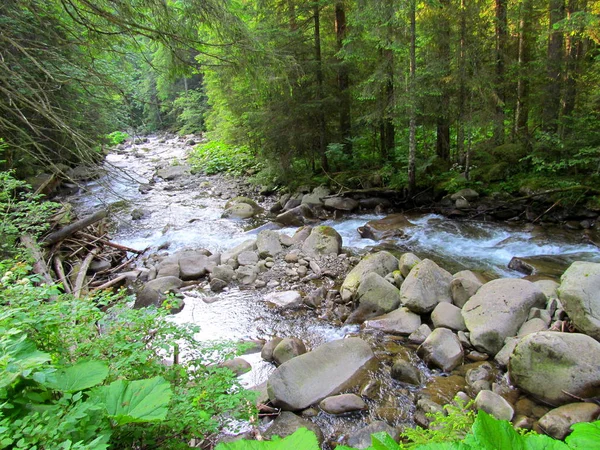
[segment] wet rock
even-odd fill
[[[495,360],[500,366],[505,368],[508,366],[510,357],[518,343],[519,343],[520,339],[510,337],[505,340],[505,344],[501,349],[495,356]]]
[[[138,308],[150,306],[160,306],[166,297],[166,293],[175,291],[182,286],[183,282],[179,278],[172,276],[166,276],[168,277],[163,277],[150,281],[144,285],[142,289],[137,293],[134,308],[138,309]]]
[[[375,273],[383,277],[392,272],[398,269],[398,259],[388,252],[384,251],[375,253],[368,255],[359,262],[350,272],[345,279],[340,290],[342,297],[345,301],[350,300],[357,291],[362,279],[366,274]]]
[[[355,394],[341,394],[334,396],[328,397],[324,399],[319,403],[319,407],[324,411],[330,414],[340,414],[367,409],[367,405],[362,399],[362,398]]]
[[[311,233],[302,245],[302,250],[304,254],[311,257],[315,257],[332,254],[337,255],[340,253],[342,245],[342,238],[336,230],[328,226],[317,226],[312,229]]]
[[[368,371],[376,368],[377,361],[369,345],[359,338],[349,338],[326,343],[310,352],[292,359],[280,366],[268,379],[268,387],[269,397],[273,404],[285,410],[300,410],[318,402],[324,398],[361,384]]]
[[[156,277],[159,278],[172,276],[180,278],[180,271],[178,263],[164,262],[159,265]]]
[[[324,186],[320,186],[315,188],[311,194],[305,194],[302,198],[301,202],[306,205],[313,206],[323,206],[323,198],[330,194],[330,190]]]
[[[405,383],[415,385],[421,385],[421,378],[419,370],[411,363],[403,359],[397,359],[394,363],[391,369],[391,377],[396,380]]]
[[[258,234],[256,243],[258,250],[259,256],[263,258],[268,257],[274,257],[281,253],[282,253],[283,249],[279,239],[279,235],[275,232],[270,230],[265,230]]]
[[[431,312],[438,303],[443,302],[451,303],[450,288],[450,283],[453,275],[441,268],[433,261],[425,259],[413,267],[413,268],[405,279],[400,290],[401,301],[403,305],[412,311],[420,314]]]
[[[485,353],[479,352],[475,350],[471,350],[466,354],[466,358],[471,361],[476,361],[476,362],[480,361],[484,361],[488,359],[489,359],[489,355]]]
[[[546,309],[536,308],[532,308],[529,313],[528,320],[529,321],[533,319],[539,319],[545,324],[546,328],[551,323],[552,319],[552,313]],[[542,331],[542,329],[539,329],[535,331]],[[520,330],[518,334],[521,334]]]
[[[512,420],[514,413],[512,406],[502,397],[489,390],[482,390],[477,395],[475,399],[475,406],[478,410],[482,410],[493,416],[499,420],[505,420],[509,421]]]
[[[307,350],[304,344],[300,339],[296,338],[284,338],[276,346],[273,351],[273,360],[275,364],[280,365],[293,358],[302,354],[305,354]]]
[[[365,322],[365,328],[370,329],[375,329],[390,334],[409,335],[417,330],[421,325],[421,319],[419,315],[412,312],[406,308],[399,308],[389,313],[376,317]]]
[[[256,252],[252,251],[245,251],[239,254],[237,259],[239,264],[243,266],[248,265],[255,265],[258,263],[259,259],[258,255]]]
[[[482,279],[476,274],[470,271],[461,271],[454,275],[450,285],[451,296],[454,304],[459,307],[462,308],[469,298],[476,294],[479,289],[484,283]]]
[[[365,449],[371,447],[371,435],[380,432],[385,432],[393,438],[397,442],[399,438],[399,434],[398,430],[383,421],[373,421],[368,425],[350,434],[348,438],[348,446],[358,449]]]
[[[294,241],[292,237],[285,234],[280,234],[279,237],[281,244],[285,247],[289,247],[293,245],[294,243]]]
[[[466,325],[471,334],[469,339],[476,349],[494,355],[501,349],[507,337],[515,336],[518,330],[528,317],[529,311],[532,307],[544,306],[546,301],[544,294],[531,282],[521,279],[497,279],[484,284],[478,291],[463,307],[462,314]]]
[[[165,180],[169,181],[177,179],[190,174],[190,167],[186,165],[178,165],[174,166],[169,166],[165,168],[157,170],[157,176]]]
[[[324,204],[325,208],[344,211],[352,211],[358,208],[359,204],[357,201],[351,198],[339,197],[332,197],[324,199]]]
[[[271,362],[273,361],[273,353],[278,344],[282,342],[283,339],[279,337],[274,337],[274,338],[266,342],[261,351],[261,358],[266,361]]]
[[[472,189],[466,188],[467,189],[462,189],[455,193],[451,195],[450,199],[454,201],[456,201],[460,199],[464,199],[468,201],[473,201],[478,199],[479,195],[476,191]]]
[[[275,305],[281,308],[293,308],[300,307],[303,303],[301,295],[298,291],[285,291],[281,292],[276,292],[268,294],[264,297],[264,301]]]
[[[203,276],[212,271],[216,265],[216,264],[209,259],[209,257],[202,254],[190,254],[186,253],[185,256],[181,256],[179,259],[179,269],[181,280],[193,280],[198,279]]]
[[[434,309],[431,315],[431,319],[435,328],[443,327],[455,331],[462,331],[467,330],[461,313],[461,309],[456,306],[449,303],[439,303]]]
[[[409,335],[408,339],[410,343],[417,344],[422,344],[431,333],[432,331],[430,327],[426,324],[421,324],[414,332]]]
[[[219,265],[215,266],[211,274],[211,278],[217,278],[222,280],[228,283],[233,280],[235,274],[234,270],[231,266],[227,265]]]
[[[221,217],[224,218],[247,219],[252,217],[256,214],[251,206],[244,203],[238,203],[233,205],[224,211]]]
[[[465,375],[465,380],[469,386],[472,386],[475,382],[483,380],[490,382],[495,378],[495,373],[493,368],[490,363],[484,363],[468,370]]]
[[[433,420],[433,418],[429,416],[436,413],[443,412],[443,407],[435,402],[428,398],[422,398],[417,401],[416,410],[414,417],[415,423],[423,428],[428,428]]]
[[[540,428],[547,434],[555,439],[562,440],[572,431],[571,426],[577,423],[586,422],[591,422],[597,419],[600,414],[600,406],[593,403],[571,403],[559,407],[550,411],[540,418],[539,423]]]
[[[400,303],[400,293],[398,289],[376,273],[372,272],[364,276],[357,291],[357,296],[359,303],[358,307],[351,315],[345,323],[361,323],[365,320],[370,318],[379,316],[392,311],[399,307]]]
[[[445,328],[439,328],[434,330],[418,348],[417,353],[428,365],[437,367],[447,372],[451,371],[463,362],[463,349],[456,335],[451,331]]]
[[[306,428],[311,431],[314,432],[320,445],[323,441],[324,438],[321,430],[316,424],[309,420],[302,418],[291,412],[287,411],[283,411],[273,422],[267,430],[262,433],[263,437],[270,439],[274,436],[278,436],[282,438],[290,435],[301,428]]]
[[[257,266],[240,266],[235,271],[236,276],[239,282],[245,285],[249,285],[255,282],[258,276],[259,270]]]
[[[359,199],[359,207],[362,209],[374,209],[378,208],[382,210],[391,206],[391,203],[389,199],[378,197],[369,197],[364,199]]]
[[[600,263],[580,262],[574,262],[561,277],[561,284],[558,291],[560,299],[564,309],[577,329],[600,341]]]
[[[544,331],[548,329],[547,324],[542,319],[538,318],[534,318],[525,322],[520,328],[517,334],[518,337],[522,337],[527,335],[533,333],[540,331]]]
[[[459,210],[468,209],[472,206],[471,205],[468,200],[467,200],[463,198],[457,198],[455,202],[455,207]]]
[[[426,386],[421,392],[421,397],[430,399],[438,405],[451,403],[458,393],[466,390],[466,385],[464,377],[457,375],[452,375],[445,377],[433,377],[427,380]]]
[[[547,299],[558,299],[558,293],[559,283],[553,280],[538,280],[533,283],[545,294]]]
[[[301,226],[305,224],[307,220],[314,219],[314,214],[312,210],[309,206],[305,204],[301,204],[281,214],[276,217],[275,221],[285,226]]]
[[[229,260],[234,260],[237,264],[237,258],[239,254],[245,251],[249,251],[256,250],[256,239],[247,240],[233,248],[223,252],[221,255],[221,260],[223,264],[227,264]]]
[[[312,227],[310,226],[303,226],[296,230],[296,231],[293,236],[292,239],[294,243],[301,243],[305,241],[311,233],[312,231]]]
[[[214,277],[210,280],[210,281],[209,285],[212,292],[220,292],[224,290],[227,286],[227,282],[221,279]]]
[[[304,299],[304,303],[308,306],[312,308],[319,308],[322,304],[325,298],[326,290],[323,286],[310,292]]]
[[[88,273],[94,274],[95,273],[101,273],[106,271],[110,269],[112,266],[110,261],[102,259],[96,260],[95,258],[90,264],[88,269]]]
[[[510,357],[509,368],[510,377],[516,386],[545,402],[556,406],[571,402],[572,398],[567,393],[583,398],[594,397],[600,395],[600,343],[587,335],[576,333],[568,333],[544,331],[528,335],[521,340]]]
[[[382,219],[372,220],[366,223],[362,229],[361,237],[376,240],[382,240],[394,237],[403,236],[405,235],[405,229],[414,227],[402,213],[390,215]]]
[[[245,360],[241,358],[235,358],[233,359],[224,361],[220,366],[228,369],[235,373],[238,376],[248,372],[251,370],[251,364]]]
[[[405,253],[400,257],[399,264],[399,269],[403,277],[406,278],[414,266],[415,267],[422,260],[412,253]]]

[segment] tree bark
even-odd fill
[[[440,0],[439,28],[438,45],[438,57],[441,64],[440,80],[441,94],[438,112],[436,122],[436,153],[439,158],[445,161],[449,161],[450,157],[450,119],[449,115],[450,97],[448,82],[450,74],[450,48],[451,30],[448,15],[448,8],[450,4],[450,0]]]
[[[564,0],[549,0],[549,35],[547,51],[547,80],[543,105],[542,116],[542,126],[545,131],[553,133],[557,132],[560,107],[562,83],[561,79],[563,60],[563,45],[564,41],[562,31],[554,30],[554,25],[565,18],[565,7]]]
[[[494,124],[494,143],[501,146],[504,142],[505,136],[504,126],[505,114],[504,110],[506,98],[505,91],[505,66],[507,35],[507,11],[506,6],[507,0],[496,0],[495,12],[496,16],[496,25],[495,29],[496,39],[496,94]]]
[[[351,108],[349,88],[349,77],[348,70],[343,60],[339,57],[338,64],[338,84],[340,111],[339,123],[340,131],[344,152],[348,155],[352,155],[351,128]],[[347,24],[345,10],[345,6],[343,1],[338,1],[335,5],[335,21],[336,41],[338,53],[343,47],[343,41],[346,36]]]
[[[464,165],[465,161],[465,153],[464,149],[465,141],[465,107],[467,94],[466,85],[466,39],[467,35],[466,18],[467,13],[465,0],[461,0],[460,5],[460,34],[458,63],[459,77],[459,85],[457,103],[458,114],[457,121],[457,160],[460,165]]]
[[[580,68],[580,63],[585,55],[585,47],[581,36],[578,32],[567,36],[566,71],[565,87],[563,107],[564,126],[562,134],[565,135],[571,132],[573,125],[571,117],[575,109],[577,93],[577,78]],[[585,9],[586,5],[586,0],[569,0],[567,7],[567,12],[569,18],[573,13]]]
[[[327,172],[329,169],[326,151],[326,130],[325,115],[322,102],[324,97],[323,90],[323,81],[324,83],[322,64],[320,26],[320,12],[318,3],[316,1],[313,6],[314,20],[314,45],[316,69],[316,81],[317,85],[316,96],[318,107],[317,119],[318,123],[318,137],[319,141],[318,148],[322,169]]]
[[[527,139],[529,134],[528,124],[529,118],[529,67],[531,59],[531,53],[532,25],[533,7],[532,0],[524,0],[521,7],[519,30],[518,65],[517,99],[515,115],[515,123],[514,132],[517,138]]]
[[[42,241],[44,245],[50,245],[60,241],[85,228],[105,218],[108,214],[108,210],[101,210],[93,214],[64,227],[57,231],[46,236]]]
[[[413,195],[416,190],[416,111],[414,103],[416,68],[416,0],[410,0],[409,9],[410,33],[410,68],[408,90],[409,88],[409,150],[408,173],[408,189],[409,195]]]

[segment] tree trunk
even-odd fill
[[[566,72],[563,112],[564,122],[563,135],[570,133],[573,125],[571,116],[575,108],[577,93],[577,77],[580,67],[580,62],[584,56],[585,50],[580,33],[567,35]],[[576,0],[569,0],[567,7],[567,12],[569,19],[575,12],[585,10],[585,0],[580,1]]]
[[[409,150],[408,173],[408,189],[409,195],[413,195],[416,190],[416,111],[414,102],[416,66],[416,0],[410,0],[409,9],[410,31],[410,69],[408,89],[409,89]]]
[[[288,17],[289,27],[292,32],[297,30],[296,14],[295,9],[295,5],[293,0],[288,0],[287,3],[288,9],[287,7]]]
[[[322,169],[325,171],[329,171],[328,162],[326,152],[326,130],[325,115],[322,102],[324,97],[323,92],[323,75],[321,49],[320,26],[320,16],[319,5],[315,2],[313,7],[314,17],[314,45],[316,69],[316,84],[317,82],[316,98],[318,106],[318,111],[317,115],[319,139],[319,146],[318,150],[320,157]]]
[[[351,128],[350,94],[349,92],[349,77],[348,70],[343,60],[340,58],[338,62],[338,82],[340,113],[340,133],[344,152],[348,155],[352,155]],[[339,0],[335,6],[335,25],[337,49],[339,52],[343,47],[343,40],[345,39],[347,27],[344,2]]]
[[[524,0],[521,7],[519,30],[518,61],[517,103],[516,104],[514,133],[518,138],[527,139],[529,132],[528,128],[529,112],[529,67],[531,59],[531,46],[530,41],[532,37],[532,21],[533,9],[532,0]]]
[[[547,80],[543,105],[542,115],[543,129],[548,132],[554,133],[557,131],[560,107],[562,85],[561,80],[563,57],[563,35],[562,31],[554,30],[554,25],[565,18],[565,9],[564,0],[549,0],[549,35],[547,51]]]
[[[465,161],[464,147],[465,141],[465,122],[466,86],[466,27],[466,0],[461,0],[460,5],[460,31],[459,54],[458,64],[459,76],[459,85],[457,103],[458,112],[457,125],[457,159],[459,164],[463,165]]]
[[[450,95],[448,84],[448,80],[450,75],[450,48],[451,30],[448,15],[449,0],[440,0],[441,7],[439,17],[438,53],[438,57],[441,64],[440,81],[441,91],[441,95],[436,122],[437,131],[436,136],[436,153],[439,158],[445,161],[449,161],[450,157],[450,119],[449,115]]]
[[[496,0],[496,6],[495,8],[496,20],[495,32],[496,36],[496,94],[494,124],[494,144],[499,145],[504,143],[505,136],[504,125],[505,115],[504,111],[505,105],[505,64],[507,36],[507,11],[506,6],[507,0]]]

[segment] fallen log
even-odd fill
[[[27,249],[34,261],[33,268],[33,272],[41,276],[44,283],[50,285],[54,283],[54,281],[50,274],[48,267],[43,256],[41,252],[30,235],[24,235],[20,237],[21,244]]]
[[[45,245],[51,245],[65,239],[75,233],[105,218],[108,214],[108,210],[102,210],[64,227],[56,232],[50,234],[43,239],[42,243]]]

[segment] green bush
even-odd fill
[[[121,144],[127,140],[130,136],[126,133],[121,131],[114,131],[106,136],[109,142],[109,145],[114,146]]]
[[[261,169],[261,164],[257,161],[255,156],[246,145],[237,147],[228,145],[220,141],[212,141],[197,145],[188,159],[194,171],[204,173],[208,175],[219,173],[229,173],[237,176],[245,174],[251,174]]]

